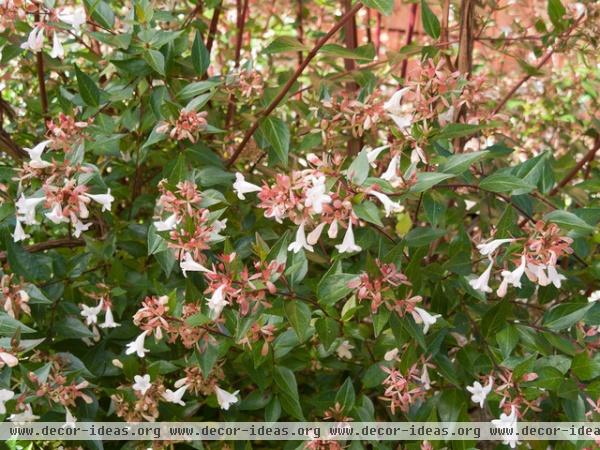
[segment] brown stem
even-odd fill
[[[497,114],[524,83],[528,81],[533,75],[532,73],[528,73],[519,80],[517,82],[504,96],[493,110],[491,116]],[[535,67],[536,72],[548,62],[558,46],[558,44],[546,51],[544,55]],[[570,36],[570,35],[580,23],[583,18],[579,18],[567,31],[560,36],[559,43],[560,43]]]
[[[249,0],[244,0],[243,5],[240,3],[242,0],[238,0],[237,3],[237,29],[235,53],[234,65],[235,69],[239,68],[243,39],[244,29],[249,2]],[[228,101],[228,107],[225,124],[225,128],[228,129],[235,113],[235,99],[232,93]]]
[[[585,165],[587,163],[593,160],[596,154],[600,148],[600,136],[597,136],[593,147],[586,154],[573,168],[547,195],[552,196],[556,195],[559,191],[571,181],[575,178],[578,173]]]
[[[297,35],[299,43],[304,43],[303,17],[303,5],[302,0],[297,0]],[[302,64],[303,59],[303,55],[302,51],[298,51],[298,64]]]
[[[44,121],[48,120],[48,101],[45,82],[44,64],[43,57],[43,51],[36,52],[37,74],[39,88],[40,98],[42,110]],[[40,20],[39,12],[34,15],[36,23]]]
[[[207,37],[206,43],[206,47],[208,51],[209,55],[210,55],[214,41],[217,30],[219,18],[221,11],[221,2],[214,9]]]
[[[25,247],[25,250],[31,253],[41,252],[47,250],[58,248],[74,248],[78,247],[85,246],[85,241],[82,239],[64,238],[52,240],[35,244]],[[0,252],[0,261],[5,262],[7,259],[7,252]]]
[[[356,49],[357,45],[357,40],[356,17],[352,16],[346,23],[344,26],[344,40],[346,47],[350,50]],[[361,145],[359,140],[352,136],[349,137],[347,144],[347,155],[354,155],[359,153]],[[346,83],[346,92],[348,93],[349,97],[353,95],[352,93],[358,90],[359,86],[355,81],[351,80]],[[345,69],[348,73],[354,71],[356,67],[356,63],[354,59],[344,58],[344,65]],[[344,12],[348,12],[351,8],[351,0],[342,0],[342,8]]]
[[[382,18],[381,12],[377,12],[376,19],[376,30],[375,35],[376,55],[378,58],[380,50],[381,42]]]
[[[227,162],[226,166],[229,168],[233,165],[259,126],[259,120],[269,115],[279,104],[284,98],[299,77],[325,43],[351,18],[363,7],[362,2],[357,2],[349,11],[345,13],[335,25],[330,29],[328,33],[319,40],[303,61],[298,67],[293,75],[288,80],[278,95],[261,114],[259,119],[255,121],[246,133],[231,157]]]
[[[472,69],[473,54],[474,42],[474,35],[473,31],[474,25],[474,4],[473,0],[462,0],[461,5],[461,15],[459,39],[459,50],[456,64],[458,71],[469,79]],[[467,111],[466,104],[463,104],[456,112],[453,118],[455,122],[459,122],[462,118],[466,117]],[[459,138],[454,140],[455,153],[462,152],[466,138]]]
[[[0,150],[4,152],[9,154],[16,159],[21,159],[26,158],[27,154],[19,145],[15,143],[7,132],[1,129],[0,130]]]
[[[365,24],[367,43],[372,43],[371,21],[371,10],[367,9],[365,17]]]
[[[406,38],[405,45],[407,46],[411,44],[413,38],[415,25],[416,23],[416,19],[418,8],[418,4],[414,2],[411,6],[408,28]],[[408,65],[408,59],[402,60],[401,76],[404,80],[406,77]]]

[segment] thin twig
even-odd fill
[[[304,60],[298,67],[295,72],[288,80],[280,92],[248,130],[226,165],[228,168],[233,165],[259,126],[261,118],[268,116],[279,104],[284,98],[304,70],[316,55],[320,49],[342,26],[362,8],[362,3],[357,2],[330,30],[327,34],[320,39]]]
[[[595,140],[594,146],[588,152],[558,184],[549,192],[548,196],[553,196],[557,194],[560,189],[561,189],[571,181],[573,180],[578,173],[584,166],[588,162],[593,160],[596,154],[600,148],[600,136],[597,136]]]
[[[85,241],[81,239],[63,238],[61,239],[51,240],[35,244],[25,247],[25,250],[30,253],[34,253],[41,252],[47,250],[59,248],[74,248],[78,247],[85,246]],[[7,260],[7,252],[0,252],[0,261],[3,262]]]

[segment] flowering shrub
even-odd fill
[[[378,421],[568,421],[600,420],[600,297],[598,171],[594,161],[600,146],[597,41],[600,11],[596,3],[530,2],[536,17],[515,9],[508,28],[500,19],[505,7],[492,2],[426,2],[395,6],[412,14],[406,44],[397,52],[380,16],[394,11],[392,0],[346,4],[341,12],[335,2],[299,2],[298,16],[290,5],[255,2],[185,2],[86,0],[81,4],[58,1],[0,0],[1,97],[0,102],[0,263],[0,413],[6,421],[265,421],[289,420]],[[316,441],[285,444],[287,448],[393,448],[384,443]],[[442,441],[407,444],[411,448],[440,448],[450,445]],[[592,448],[593,444],[562,443],[556,448]],[[136,445],[108,442],[106,448],[132,448]],[[102,448],[101,442],[84,442],[83,447]]]

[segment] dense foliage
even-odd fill
[[[535,16],[511,2],[480,1],[362,2],[219,2],[87,0],[78,5],[57,1],[0,0],[1,97],[0,102],[0,263],[0,412],[6,420],[204,421],[323,420],[505,421],[600,421],[600,260],[598,256],[600,174],[594,160],[600,146],[598,37],[600,11],[596,3],[530,2]],[[407,39],[397,52],[381,18],[395,9],[403,15],[412,14]],[[272,448],[342,448],[344,442],[272,443]],[[478,443],[408,443],[408,448],[470,448]],[[352,443],[349,448],[393,448],[394,443]],[[180,443],[181,448],[224,448],[222,443]],[[589,448],[596,444],[560,442],[551,448]],[[135,448],[139,444],[112,442],[106,448]],[[498,14],[510,14],[510,26],[495,22]],[[550,444],[540,441],[527,444],[539,450]],[[32,448],[51,448],[59,443],[37,443]],[[82,447],[103,448],[101,442],[85,442]],[[243,448],[269,447],[265,442]]]

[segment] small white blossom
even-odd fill
[[[318,224],[308,235],[307,238],[307,243],[310,245],[315,245],[318,241],[326,224],[325,222]]]
[[[104,302],[102,298],[96,307],[92,307],[82,304],[81,307],[82,311],[81,311],[80,315],[85,318],[86,325],[92,325],[98,323],[98,317],[103,307]]]
[[[63,59],[65,55],[65,52],[61,42],[58,36],[58,33],[54,32],[53,35],[53,44],[52,49],[49,55],[53,58]]]
[[[554,265],[548,265],[547,270],[548,278],[551,283],[557,288],[561,288],[562,282],[563,280],[567,280],[565,276],[559,273]]]
[[[46,213],[45,212],[45,217],[55,224],[65,223],[69,223],[69,218],[64,216],[63,213],[62,208],[60,203],[55,203],[53,207],[50,212]]]
[[[15,394],[14,393],[13,391],[6,389],[0,389],[0,414],[6,414],[6,410],[5,403],[13,398]]]
[[[22,193],[20,197],[15,204],[17,211],[17,219],[28,225],[34,225],[38,223],[35,218],[36,208],[39,203],[45,201],[45,197],[36,197],[26,198]]]
[[[399,353],[399,349],[397,348],[395,348],[385,353],[384,358],[385,361],[393,361],[397,359]]]
[[[472,279],[469,282],[470,285],[474,290],[478,290],[485,293],[489,293],[493,291],[489,286],[489,281],[491,273],[493,266],[493,262],[494,261],[490,260],[490,264],[484,272],[478,278]]]
[[[110,211],[112,202],[115,200],[111,193],[111,189],[109,188],[106,194],[84,194],[89,198],[102,205],[102,211]]]
[[[599,300],[600,300],[600,290],[595,290],[597,291],[592,292],[588,298],[588,302],[595,302]]]
[[[236,175],[236,180],[233,185],[234,190],[240,200],[245,200],[245,194],[255,192],[261,192],[262,188],[254,184],[250,183],[246,181],[244,175],[238,172],[237,171]]]
[[[186,252],[183,259],[180,262],[180,267],[185,277],[187,277],[187,271],[194,272],[192,271],[201,272],[212,272],[201,264],[195,261],[190,253]]]
[[[103,323],[99,325],[101,329],[102,328],[115,328],[120,326],[120,324],[115,322],[111,307],[110,306],[106,308],[105,318]]]
[[[86,23],[87,19],[85,9],[82,7],[73,7],[67,6],[62,9],[58,14],[58,18],[63,22],[68,24],[72,26],[75,31],[79,31],[81,26]]]
[[[412,316],[418,319],[423,323],[423,333],[425,334],[429,331],[430,326],[435,324],[438,318],[442,316],[439,314],[431,314],[427,311],[421,308],[415,307],[414,309],[418,316],[419,317]],[[419,320],[416,321],[419,322]]]
[[[501,245],[512,242],[516,239],[496,239],[487,243],[476,245],[481,255],[486,256],[494,253]]]
[[[43,27],[39,26],[33,29],[28,36],[27,41],[21,44],[21,49],[29,50],[35,53],[39,52],[43,49],[44,39],[44,31]]]
[[[14,414],[10,415],[7,420],[13,422],[17,423],[32,422],[40,418],[40,417],[33,414],[31,406],[29,404],[25,404],[25,409],[22,413]]]
[[[15,224],[15,228],[13,234],[12,233],[13,239],[13,241],[16,242],[22,241],[30,237],[30,235],[26,233],[25,232],[20,221],[17,219]]]
[[[175,391],[169,390],[171,389],[166,389],[165,393],[161,395],[165,401],[181,405],[181,406],[185,406],[185,402],[183,402],[182,398],[186,391],[189,386],[185,385]]]
[[[92,224],[91,222],[87,223],[82,222],[76,218],[72,217],[72,221],[74,223],[75,227],[75,228],[73,232],[74,237],[79,238],[83,232],[88,230]]]
[[[380,178],[389,182],[393,184],[401,180],[397,173],[398,168],[399,164],[399,156],[395,155],[390,162],[386,170],[380,177]]]
[[[125,354],[130,355],[136,353],[138,357],[143,358],[149,350],[144,347],[146,335],[147,335],[148,331],[144,331],[133,341],[127,344]]]
[[[176,226],[178,222],[176,214],[172,214],[172,215],[168,217],[163,221],[156,221],[153,223],[156,230],[160,232],[165,231],[169,231],[173,230]]]
[[[325,176],[320,177],[313,177],[312,182],[313,186],[306,191],[305,207],[312,207],[315,213],[321,214],[323,210],[323,205],[331,203],[332,199],[330,195],[326,194]]]
[[[18,358],[10,353],[4,351],[0,351],[0,368],[4,367],[4,365],[6,365],[10,367],[14,367],[19,364],[18,363]]]
[[[237,396],[239,390],[232,393],[226,391],[215,385],[215,392],[220,408],[224,410],[229,410],[230,406],[238,402],[239,400]]]
[[[340,343],[341,344],[337,347],[336,352],[339,358],[344,359],[352,359],[353,355],[352,356],[351,350],[355,348],[348,340],[345,340]]]
[[[389,145],[384,145],[368,151],[367,154],[367,159],[369,163],[372,167],[376,167],[376,161],[380,153],[381,153],[390,147]]]
[[[305,231],[304,226],[304,222],[302,222],[298,228],[297,233],[296,231],[295,241],[288,245],[288,251],[292,251],[295,253],[297,253],[304,248],[305,249],[311,252],[315,251],[312,246],[313,245],[309,245],[306,239]]]
[[[211,310],[211,317],[213,320],[219,317],[223,309],[228,303],[225,298],[224,293],[225,285],[221,285],[214,291],[210,299],[207,299],[208,308]]]
[[[516,410],[514,405],[512,405],[510,415],[502,413],[499,419],[495,419],[490,422],[496,427],[505,429],[509,428],[513,431],[509,434],[502,435],[504,445],[510,445],[511,448],[515,448],[518,443],[517,428],[517,419]]]
[[[336,219],[333,219],[333,220],[329,227],[328,232],[328,236],[329,238],[334,239],[337,237],[338,231],[338,223]]]
[[[401,212],[405,209],[400,203],[392,201],[388,196],[378,191],[373,190],[368,193],[374,196],[383,204],[385,212],[385,216],[388,217],[392,214],[397,212]]]
[[[505,270],[501,272],[503,278],[500,286],[497,291],[497,295],[502,298],[506,295],[507,286],[510,285],[517,288],[521,288],[521,278],[525,272],[526,264],[526,259],[523,254],[521,258],[521,263],[515,270],[509,271]]]
[[[23,148],[29,154],[30,160],[29,165],[33,168],[38,169],[42,169],[47,167],[52,164],[41,159],[41,157],[47,146],[50,141],[46,140],[39,143],[32,148]]]
[[[344,237],[342,243],[335,246],[339,253],[349,253],[358,252],[363,249],[355,243],[354,234],[352,228],[352,222],[349,218],[348,227]]]
[[[484,403],[488,395],[492,390],[494,381],[492,377],[489,377],[488,383],[483,387],[479,381],[475,381],[472,386],[466,386],[467,391],[472,394],[471,399],[474,403],[478,403],[480,406],[480,408],[483,408]]]

